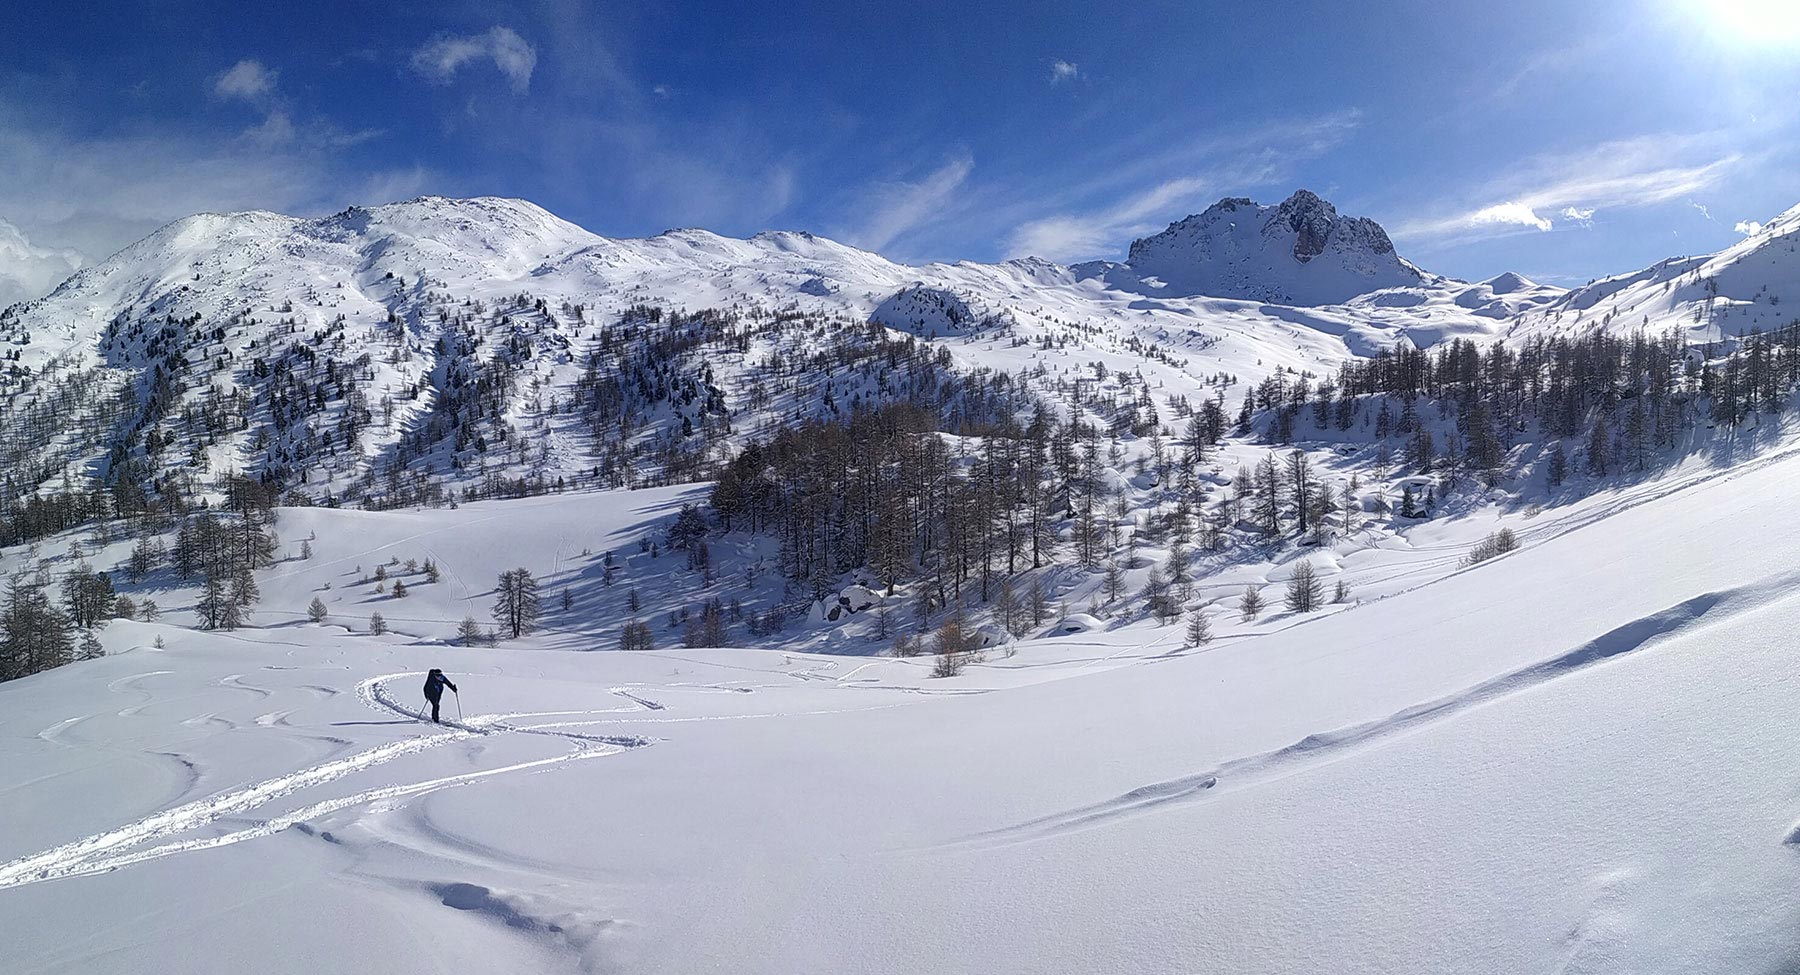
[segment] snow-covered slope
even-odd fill
[[[432,972],[476,965],[484,972],[1297,972],[1519,972],[1623,973],[1788,970],[1800,921],[1800,752],[1790,728],[1800,700],[1786,637],[1800,621],[1790,554],[1800,539],[1786,489],[1800,469],[1791,445],[1729,470],[1698,460],[1671,475],[1558,511],[1493,513],[1527,542],[1519,553],[1463,570],[1456,535],[1414,536],[1415,561],[1345,566],[1369,599],[1306,618],[1274,614],[1195,653],[1150,623],[1024,642],[952,679],[929,678],[930,658],[865,660],[733,649],[584,653],[563,629],[500,651],[285,621],[228,634],[120,621],[104,632],[114,654],[0,686],[0,929],[9,932],[7,969],[23,972]],[[459,521],[406,527],[420,514],[312,513],[367,522],[295,568],[325,579],[350,564],[436,551],[446,594],[485,597],[474,577],[514,563],[506,539],[542,559],[561,525],[569,548],[639,533],[650,509],[676,494],[640,493],[464,508]],[[427,667],[445,667],[459,687],[446,727],[420,723],[418,686]]]
[[[1800,318],[1800,261],[1800,205],[1784,212],[1735,245],[1712,255],[1672,257],[1642,270],[1603,278],[1526,311],[1507,334],[1522,337],[1542,332],[1645,329],[1658,332],[1672,328],[1680,330],[1694,345],[1780,328]]]

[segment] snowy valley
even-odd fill
[[[1800,206],[1726,250],[1562,289],[1509,273],[1470,284],[1401,258],[1384,229],[1302,190],[1272,207],[1230,198],[1131,244],[1123,262],[906,265],[805,232],[603,238],[521,200],[424,198],[308,219],[258,212],[190,216],[0,313],[0,568],[0,917],[17,971],[874,972],[1781,972],[1800,966],[1800,755],[1785,727],[1800,704],[1786,633],[1796,602],[1793,403],[1800,366]],[[419,689],[431,667],[459,685],[432,726]]]

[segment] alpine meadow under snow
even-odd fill
[[[424,198],[309,219],[255,212],[188,216],[1,312],[0,439],[0,929],[21,972],[1557,972],[1783,972],[1800,968],[1800,687],[1784,637],[1800,620],[1793,485],[1800,482],[1800,206],[1724,250],[1562,289],[1507,273],[1474,284],[1431,273],[1399,256],[1384,229],[1302,190],[1272,207],[1229,198],[1132,244],[1121,262],[906,265],[805,232],[602,238],[521,200]],[[419,690],[434,666],[458,685],[434,726]]]

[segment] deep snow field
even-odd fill
[[[931,660],[773,649],[684,649],[658,621],[656,652],[615,653],[597,560],[615,550],[626,579],[653,592],[661,567],[635,544],[702,488],[570,495],[422,513],[285,509],[278,527],[288,559],[259,577],[265,596],[247,630],[190,631],[183,591],[168,587],[162,624],[115,622],[102,635],[110,655],[0,686],[0,921],[9,972],[1340,972],[1788,972],[1800,967],[1800,701],[1797,667],[1800,449],[1786,445],[1723,468],[1702,454],[1669,474],[1556,508],[1480,508],[1314,556],[1357,597],[1304,619],[1278,611],[1245,625],[1221,602],[1211,646],[1184,651],[1178,628],[1139,623],[997,647],[959,678],[931,678]],[[546,630],[493,649],[444,644],[465,612],[486,622],[495,572],[524,561],[546,581]],[[402,601],[372,597],[362,577],[393,558],[433,558],[444,573]],[[461,722],[420,722],[422,672],[436,665],[460,685]],[[1459,564],[1470,543],[1501,524],[1520,532],[1522,550],[1469,569]],[[798,627],[788,646],[840,650],[831,635]],[[1276,582],[1283,566],[1245,566],[1224,577],[1233,595],[1251,571]],[[565,585],[589,611],[560,621],[554,602]],[[323,626],[302,618],[314,594],[334,613]],[[376,607],[395,630],[379,638],[362,631]],[[312,560],[290,554],[312,535]]]

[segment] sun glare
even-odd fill
[[[1736,40],[1753,43],[1800,43],[1800,0],[1696,0],[1699,11],[1718,32]]]

